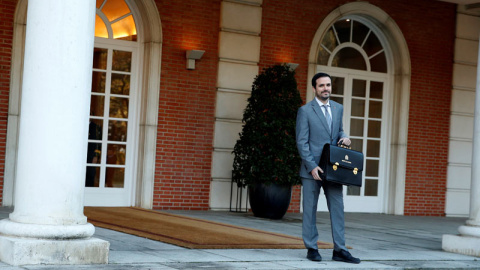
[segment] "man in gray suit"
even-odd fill
[[[323,181],[320,175],[324,171],[318,166],[324,144],[339,144],[350,145],[351,141],[343,131],[343,105],[330,100],[332,86],[331,77],[325,73],[318,73],[312,79],[312,86],[315,95],[315,99],[298,109],[296,124],[296,137],[297,147],[302,160],[300,175],[303,187],[303,212],[302,235],[304,243],[308,250],[307,258],[313,261],[321,261],[322,259],[318,251],[318,233],[316,225],[316,218],[317,206],[320,190],[323,187],[326,198],[330,216],[334,248],[332,260],[360,264],[360,259],[353,257],[348,251],[345,244],[344,223],[343,186],[332,182]]]

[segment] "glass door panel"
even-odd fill
[[[86,205],[120,206],[130,199],[129,191],[131,179],[128,173],[131,163],[129,142],[132,125],[130,124],[132,117],[131,109],[132,89],[132,64],[134,55],[133,51],[113,48],[96,48],[94,50],[94,57],[92,73],[92,85],[89,129],[85,184],[86,188]],[[123,194],[123,198],[118,194]]]
[[[360,75],[346,74],[331,72],[332,78],[332,92],[331,99],[344,105],[344,129],[351,139],[351,149],[364,153],[364,161],[363,182],[362,187],[347,187],[344,189],[345,195],[345,210],[357,212],[382,212],[383,188],[385,180],[382,168],[382,160],[385,160],[382,139],[384,135],[384,112],[385,108],[384,93],[384,78],[375,79]],[[323,203],[319,203],[319,210],[327,210]]]

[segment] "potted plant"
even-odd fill
[[[297,110],[302,104],[295,77],[295,72],[285,65],[276,65],[264,69],[254,80],[251,95],[243,115],[243,121],[244,125],[239,139],[236,143],[233,151],[234,157],[232,180],[240,187],[248,187],[250,207],[255,216],[276,219],[282,218],[288,209],[290,202],[292,186],[300,184],[300,179],[298,172],[301,161],[296,147],[295,132]]]

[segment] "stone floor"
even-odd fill
[[[302,249],[282,250],[232,249],[199,250],[187,249],[172,245],[101,228],[96,228],[95,237],[109,241],[110,245],[109,265],[36,265],[17,267],[0,263],[0,270],[39,269],[137,269],[141,270],[152,269],[268,269],[480,269],[480,258],[441,251],[442,234],[456,234],[459,226],[465,224],[465,218],[426,217],[392,216],[394,215],[346,213],[346,232],[347,244],[352,247],[351,254],[362,259],[362,264],[354,265],[332,261],[331,256],[332,250],[319,250],[324,260],[320,262],[311,262],[305,258],[306,251]],[[274,232],[301,237],[301,214],[288,214],[281,220],[269,220],[255,217],[250,213],[240,213],[209,211],[168,211],[172,213]],[[321,240],[331,242],[330,224],[327,213],[318,212],[317,222]],[[11,208],[0,208],[0,218],[7,218]]]

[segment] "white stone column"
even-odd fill
[[[474,122],[473,147],[471,174],[470,203],[470,207],[469,218],[466,222],[466,224],[459,227],[460,235],[443,235],[442,248],[446,251],[464,254],[474,256],[480,256],[480,42],[479,44],[479,51],[477,65],[477,75],[475,99]]]
[[[95,0],[29,0],[28,5],[21,113],[17,170],[14,198],[14,212],[6,219],[0,221],[0,260],[13,265],[40,264],[74,264],[107,263],[109,243],[102,240],[91,238],[94,232],[94,226],[88,223],[83,213],[83,204],[90,96],[95,14]]]

